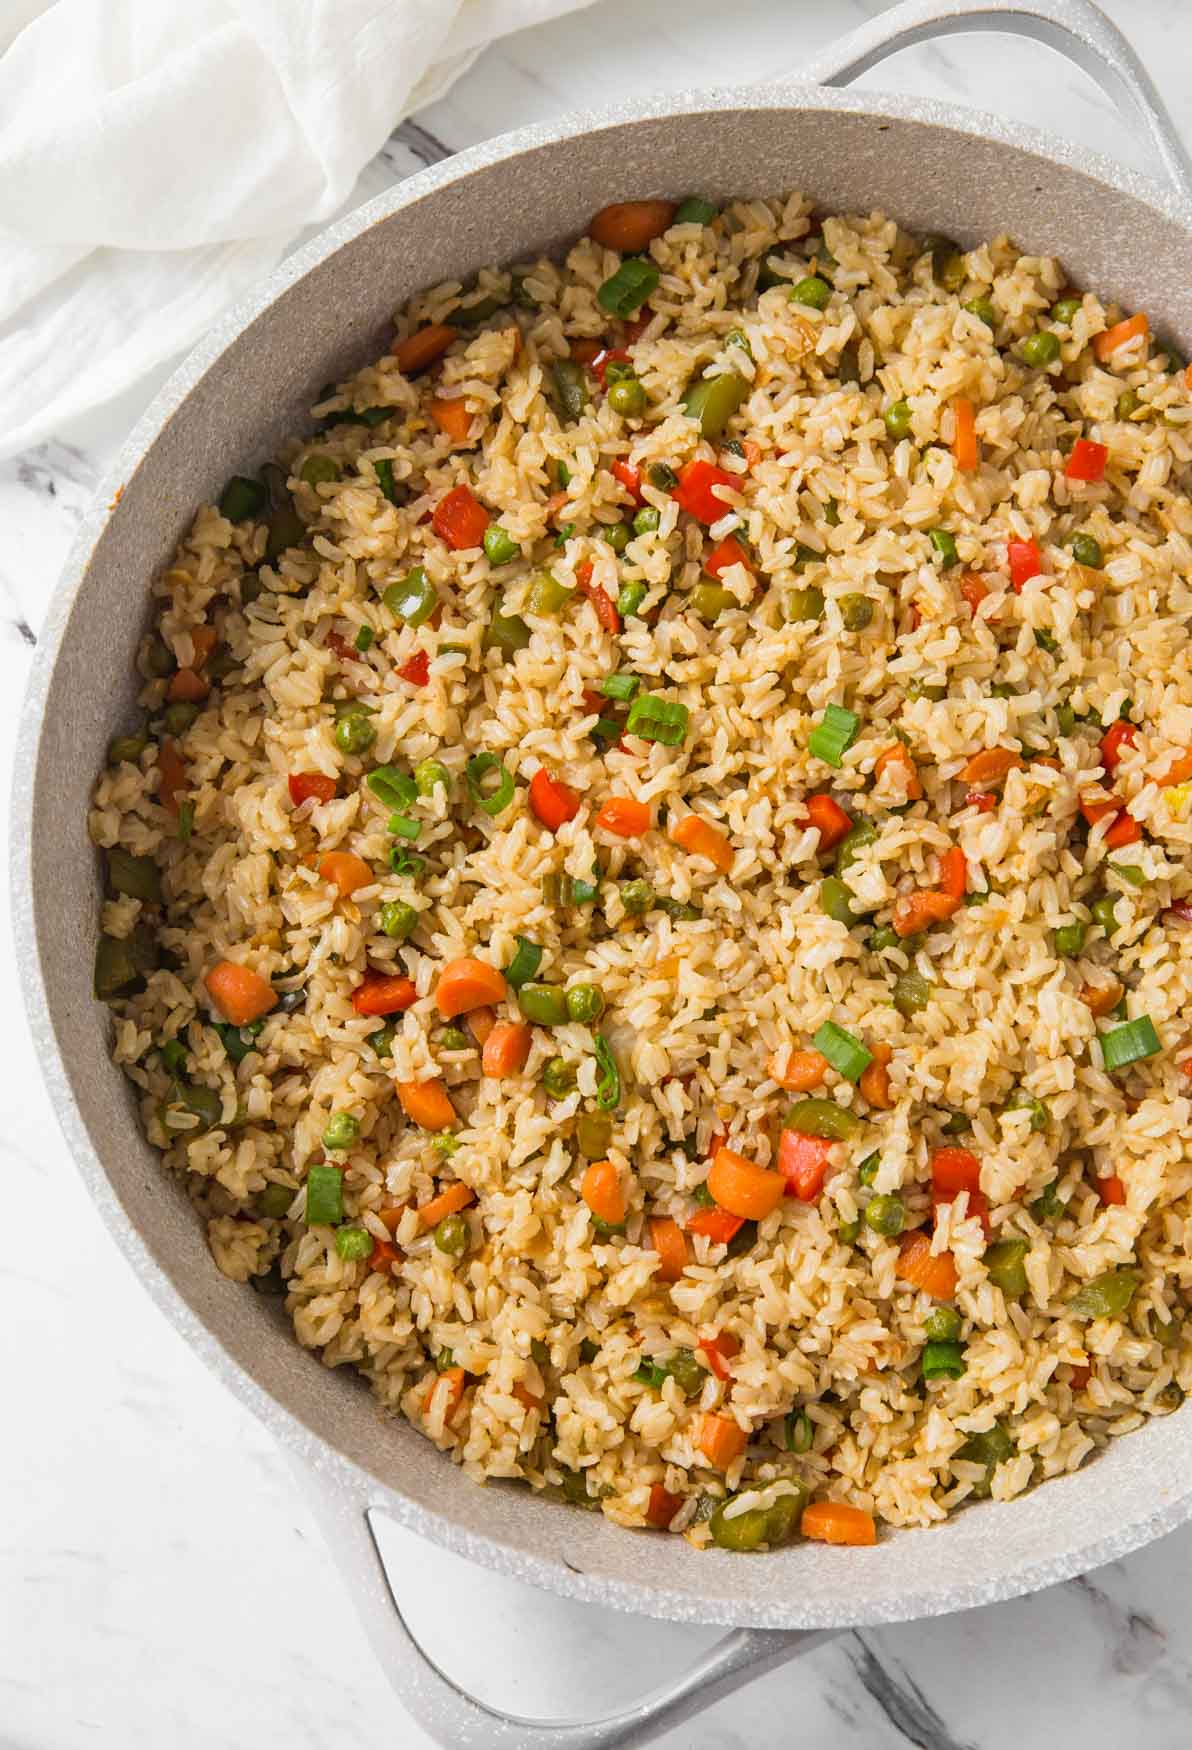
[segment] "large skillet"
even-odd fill
[[[90,1191],[142,1281],[181,1333],[294,1453],[384,1664],[410,1709],[441,1744],[549,1745],[571,1750],[641,1741],[838,1627],[932,1615],[1020,1595],[1124,1554],[1192,1516],[1192,1406],[1113,1444],[1096,1462],[1009,1505],[979,1504],[938,1529],[887,1534],[871,1551],[800,1545],[762,1557],[693,1552],[683,1540],[635,1534],[507,1485],[475,1486],[408,1425],[382,1419],[360,1382],[305,1355],[268,1302],[218,1275],[191,1208],[142,1138],[128,1084],[109,1060],[107,1011],[79,996],[78,967],[90,963],[99,904],[98,868],[83,846],[88,795],[109,738],[127,725],[135,697],[131,655],[147,618],[147,586],[202,500],[233,472],[252,469],[305,420],[314,390],[384,349],[394,307],[423,286],[567,243],[603,203],[651,193],[764,194],[800,186],[829,210],[885,209],[913,231],[943,231],[970,243],[1007,229],[1027,251],[1059,253],[1073,281],[1148,312],[1155,327],[1192,351],[1192,170],[1152,85],[1123,38],[1087,0],[909,0],[821,57],[803,82],[762,90],[689,93],[520,131],[426,171],[371,202],[298,254],[203,342],[139,424],[83,526],[50,610],[18,756],[14,869],[18,951],[30,1015],[56,1109]],[[684,1621],[738,1626],[665,1694],[602,1723],[540,1726],[494,1714],[461,1693],[416,1650],[391,1599],[366,1516],[374,1508],[479,1562],[571,1597]],[[937,34],[983,28],[1016,30],[1058,49],[1089,72],[1143,129],[1173,185],[1166,188],[1041,134],[938,104],[834,90],[896,49]]]

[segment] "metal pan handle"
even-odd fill
[[[773,1631],[745,1629],[728,1632],[677,1680],[617,1714],[589,1722],[535,1721],[506,1714],[473,1698],[428,1658],[406,1624],[378,1548],[369,1515],[385,1509],[347,1473],[326,1474],[291,1453],[291,1461],[299,1488],[320,1526],[378,1660],[405,1708],[434,1742],[448,1750],[477,1745],[492,1750],[613,1750],[617,1746],[643,1745],[771,1669],[831,1638],[836,1631]]]
[[[826,86],[845,86],[899,50],[943,36],[982,31],[999,31],[1025,36],[1056,50],[1090,76],[1149,146],[1180,196],[1192,200],[1192,160],[1152,79],[1124,35],[1092,0],[906,0],[834,43],[800,71],[802,76]]]

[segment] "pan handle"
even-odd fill
[[[294,1454],[288,1454],[299,1488],[316,1519],[381,1666],[402,1703],[434,1743],[448,1750],[481,1745],[487,1750],[613,1750],[617,1746],[639,1746],[698,1714],[716,1701],[797,1655],[833,1637],[835,1630],[779,1631],[740,1629],[729,1632],[679,1678],[626,1709],[596,1721],[537,1721],[509,1715],[472,1697],[429,1659],[405,1622],[373,1533],[369,1514],[385,1510],[350,1473],[320,1469]]]
[[[832,44],[800,72],[802,77],[827,86],[842,87],[902,49],[943,36],[982,31],[1000,31],[1027,36],[1059,52],[1089,75],[1124,115],[1160,161],[1171,183],[1183,198],[1192,200],[1192,160],[1152,79],[1122,32],[1092,0],[905,0]]]

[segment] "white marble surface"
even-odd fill
[[[0,960],[0,1159],[8,1233],[0,1257],[0,1745],[3,1749],[256,1750],[420,1750],[429,1742],[401,1712],[357,1627],[349,1602],[271,1438],[206,1374],[138,1288],[81,1192],[43,1094],[7,955]],[[913,1745],[929,1750],[1109,1750],[1141,1740],[1151,1750],[1192,1745],[1192,1624],[1186,1604],[1192,1526],[1121,1564],[1034,1598],[938,1622],[849,1634],[710,1710],[699,1723],[664,1740],[674,1750],[724,1750],[794,1741],[823,1750]],[[491,52],[420,122],[432,138],[403,136],[431,153],[618,94],[778,75],[881,5],[868,0],[610,0]],[[486,1575],[395,1531],[392,1570],[433,1650],[492,1702],[547,1716],[623,1699],[684,1662],[709,1636],[567,1606]],[[60,439],[0,468],[0,742],[6,777],[32,638],[79,513],[104,463],[149,398],[145,386]],[[868,82],[998,109],[1138,162],[1137,152],[1097,91],[1042,48],[985,38],[912,51]],[[1192,131],[1192,17],[1184,0],[1107,0],[1151,67],[1185,133]],[[365,177],[362,196],[415,166],[408,144],[393,143]]]

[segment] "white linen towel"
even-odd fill
[[[191,344],[227,304],[277,263],[304,228],[324,224],[349,203],[361,172],[408,113],[438,98],[491,40],[575,8],[591,0],[0,0],[0,456],[15,453],[58,432]]]

